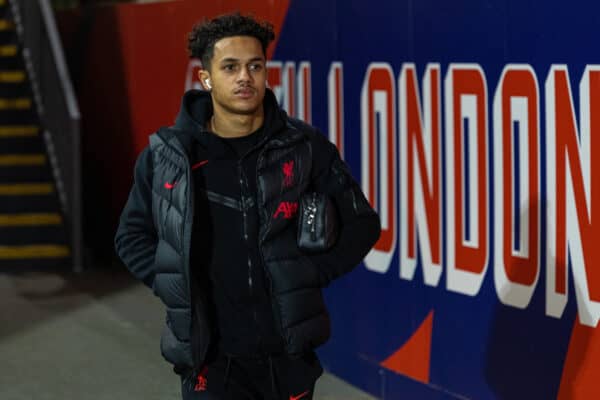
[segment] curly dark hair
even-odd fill
[[[268,22],[259,22],[251,16],[245,16],[238,12],[230,14],[222,15],[210,20],[204,20],[196,24],[188,36],[188,50],[190,57],[200,59],[204,69],[210,69],[210,61],[212,60],[214,49],[214,44],[218,41],[224,38],[234,36],[252,36],[259,40],[262,46],[263,52],[266,56],[266,50],[271,41],[273,41],[275,37],[272,24]]]

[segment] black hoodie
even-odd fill
[[[201,293],[205,292],[214,329],[211,350],[241,356],[278,353],[283,351],[283,342],[275,328],[265,274],[258,248],[258,213],[256,203],[256,165],[259,147],[269,135],[285,126],[284,120],[277,114],[278,108],[271,103],[276,100],[268,94],[265,101],[265,121],[263,127],[245,138],[225,139],[205,130],[205,126],[212,114],[211,98],[206,92],[190,91],[184,96],[175,127],[190,132],[193,138],[191,159],[194,177],[195,199],[195,212],[190,269],[196,277]]]

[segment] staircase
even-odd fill
[[[67,231],[44,141],[31,86],[23,59],[8,0],[0,0],[0,271],[67,266],[70,262],[70,249]]]

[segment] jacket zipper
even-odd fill
[[[283,341],[285,347],[287,348],[288,344],[284,332],[279,311],[276,307],[273,294],[273,287],[272,278],[266,264],[262,249],[263,239],[259,228],[258,239],[258,251],[263,270],[268,282],[268,288],[269,300],[271,303],[271,307],[275,324]],[[260,203],[262,196],[259,179],[259,167],[263,158],[264,153],[268,146],[264,146],[258,154],[256,165],[256,179],[257,197],[256,202],[259,218],[259,227],[261,223],[261,219],[260,215],[261,211]],[[270,224],[269,218],[265,218],[265,224]]]
[[[248,285],[249,295],[252,300],[254,293],[254,284],[252,276],[252,262],[250,252],[250,247],[248,241],[248,235],[247,212],[245,197],[244,195],[245,193],[244,187],[245,183],[245,175],[243,172],[242,162],[243,158],[238,161],[238,173],[240,188],[240,202],[242,210],[243,230],[243,235],[248,251],[247,259],[248,273]],[[255,304],[253,304],[253,308],[252,312],[254,321],[257,327],[258,325],[258,318]],[[262,341],[259,333],[259,342]]]

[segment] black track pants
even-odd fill
[[[286,356],[278,356],[250,358],[220,356],[213,362],[206,366],[198,376],[194,376],[190,373],[182,378],[182,400],[312,400],[315,382],[322,373],[322,368],[315,354],[311,352],[300,358],[292,359]]]

